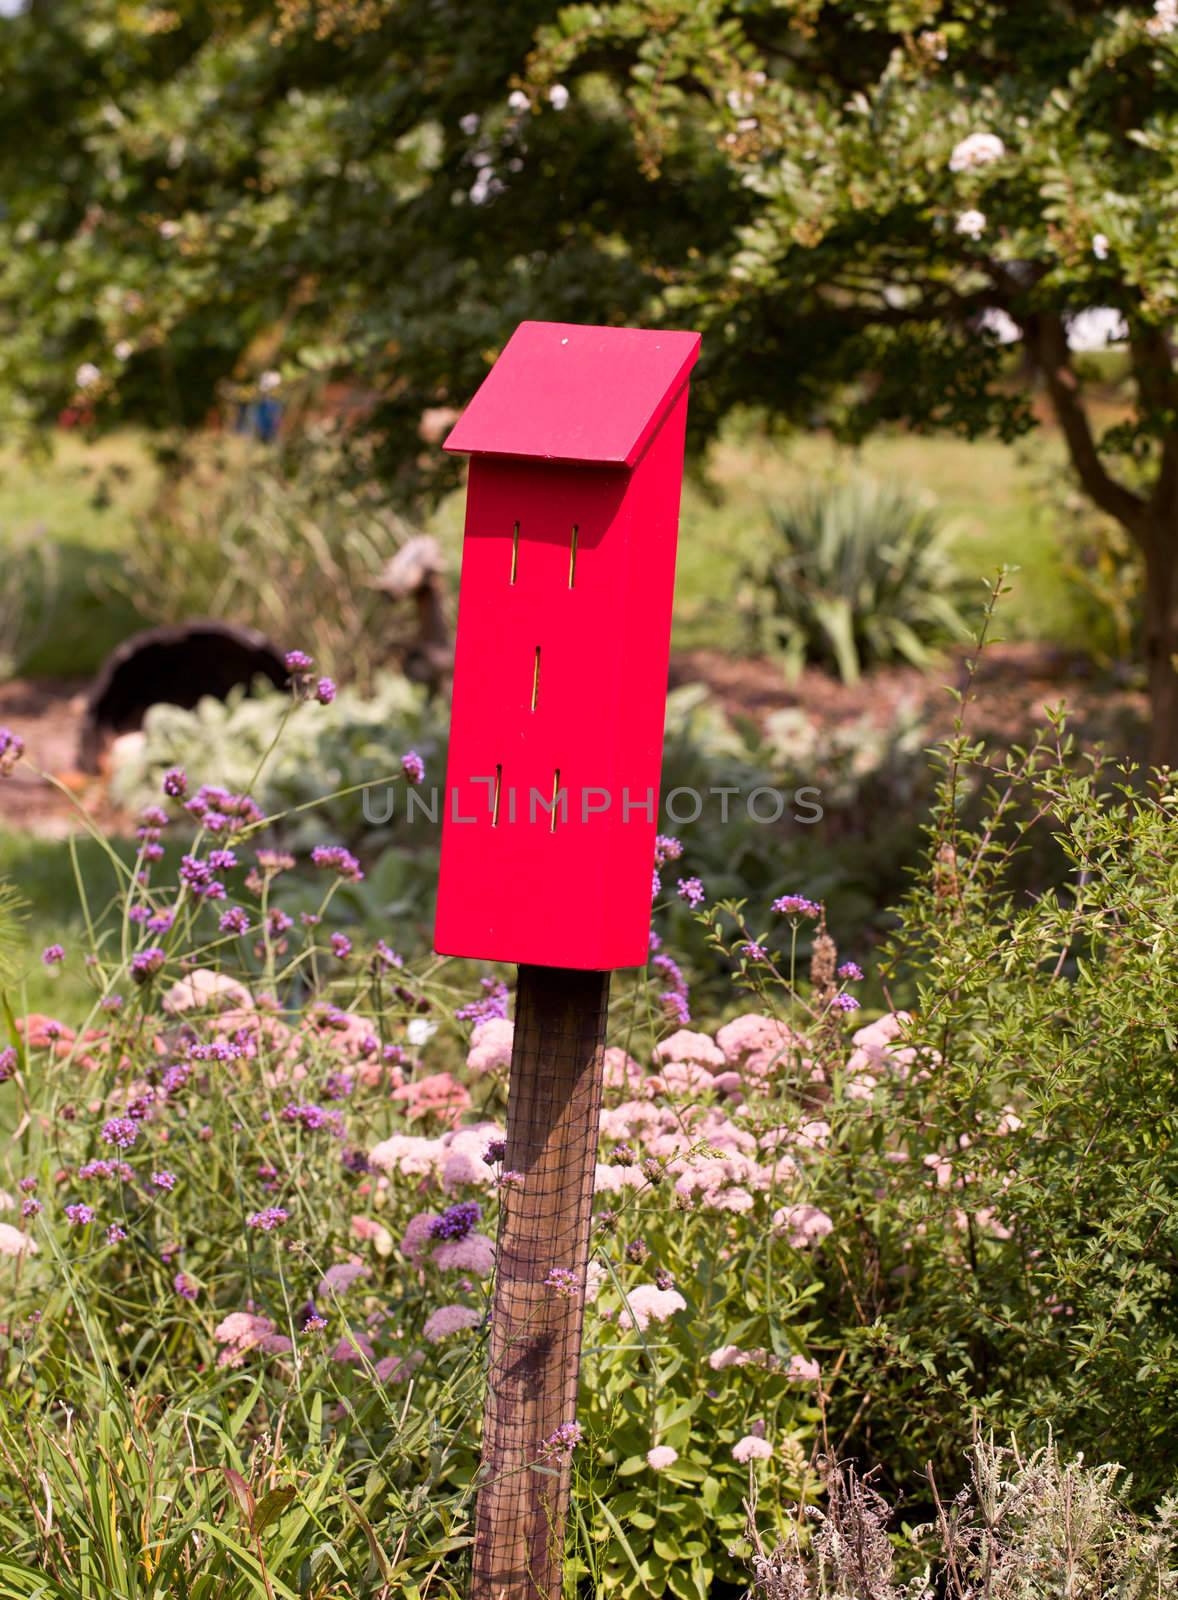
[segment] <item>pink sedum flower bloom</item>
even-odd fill
[[[439,1307],[427,1318],[422,1334],[429,1343],[437,1343],[454,1334],[476,1327],[482,1321],[482,1313],[474,1308],[458,1304],[453,1304]]]
[[[653,1285],[640,1285],[627,1293],[627,1303],[618,1314],[617,1325],[622,1331],[634,1328],[644,1332],[651,1322],[660,1323],[667,1320],[677,1312],[688,1308],[683,1296],[677,1290],[662,1290]]]
[[[708,1363],[712,1370],[723,1370],[733,1366],[741,1366],[748,1363],[748,1354],[735,1344],[730,1344],[721,1347],[711,1353],[708,1358]]]
[[[833,1220],[824,1212],[808,1203],[780,1208],[773,1215],[773,1229],[778,1235],[787,1237],[791,1245],[798,1249],[808,1248],[818,1243],[833,1231]]]
[[[457,1270],[483,1277],[490,1276],[494,1266],[494,1245],[491,1239],[479,1233],[472,1233],[466,1238],[440,1243],[433,1251],[432,1260],[439,1271]]]
[[[767,1440],[753,1435],[745,1435],[732,1447],[732,1456],[739,1463],[744,1464],[752,1461],[769,1460],[773,1453],[772,1447]]]
[[[362,1262],[352,1261],[334,1265],[325,1272],[318,1285],[315,1298],[323,1299],[344,1293],[357,1282],[370,1276],[370,1269]]]
[[[214,1330],[214,1339],[225,1347],[218,1358],[218,1367],[239,1367],[250,1351],[256,1348],[268,1353],[284,1353],[293,1349],[290,1339],[276,1332],[274,1323],[268,1318],[247,1311],[230,1313]]]
[[[8,1223],[0,1223],[0,1255],[14,1257],[37,1253],[38,1247],[33,1239]]]
[[[510,1020],[499,1018],[491,1018],[480,1023],[475,1027],[467,1060],[468,1070],[479,1075],[508,1068],[511,1060],[514,1026]]]

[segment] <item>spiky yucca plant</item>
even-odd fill
[[[899,659],[921,667],[928,664],[938,643],[968,635],[959,605],[961,581],[946,548],[944,529],[933,505],[904,488],[857,476],[842,483],[810,489],[770,514],[775,534],[760,560],[746,570],[744,587],[761,645],[782,652],[788,672],[794,676],[808,663],[835,669],[845,682],[857,682],[866,667]]]

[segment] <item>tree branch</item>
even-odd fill
[[[1143,538],[1147,506],[1144,500],[1112,477],[1101,460],[1071,360],[1064,321],[1060,314],[1043,312],[1029,319],[1028,332],[1035,336],[1035,351],[1042,368],[1053,407],[1068,448],[1070,458],[1085,491],[1099,508],[1115,518],[1139,541]]]

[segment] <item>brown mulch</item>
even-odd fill
[[[78,828],[78,812],[70,797],[37,775],[33,768],[54,775],[104,828],[116,819],[101,779],[80,774],[75,766],[87,681],[12,679],[0,685],[0,725],[10,728],[25,741],[25,756],[0,784],[0,826],[24,830],[42,837],[60,837]]]
[[[796,682],[787,682],[776,663],[762,658],[742,659],[707,650],[675,652],[671,666],[671,686],[704,682],[730,716],[759,722],[776,709],[797,706],[822,723],[847,723],[866,717],[881,727],[895,722],[903,706],[915,707],[934,740],[949,734],[959,707],[948,689],[965,690],[967,650],[948,652],[940,667],[927,672],[906,666],[882,667],[852,686],[814,668],[805,670]],[[1044,720],[1044,707],[1067,703],[1070,726],[1082,746],[1102,745],[1113,754],[1144,758],[1148,708],[1146,696],[1097,668],[1087,657],[1054,646],[1028,642],[1009,642],[988,646],[974,681],[974,700],[965,719],[969,735],[1007,744],[1023,743]]]
[[[808,668],[796,683],[787,683],[779,667],[769,659],[732,657],[712,650],[675,651],[671,664],[671,685],[703,682],[730,716],[761,722],[773,710],[796,705],[821,722],[852,722],[866,715],[882,727],[894,722],[903,706],[915,706],[928,725],[932,740],[950,732],[956,705],[944,686],[964,687],[966,651],[949,654],[940,669],[927,673],[903,666],[880,669],[854,686]],[[1043,706],[1067,702],[1076,736],[1085,745],[1100,743],[1114,753],[1143,757],[1147,707],[1144,694],[1101,672],[1082,655],[1035,643],[1003,643],[988,648],[975,684],[977,700],[967,719],[971,733],[1010,743],[1021,743],[1043,719]],[[80,774],[75,763],[87,682],[14,679],[0,685],[0,725],[10,727],[25,741],[27,756],[0,785],[0,825],[44,836],[63,836],[78,826],[77,811],[67,796],[34,774],[33,766],[54,775],[105,830],[125,831],[129,822],[111,806],[102,778]]]

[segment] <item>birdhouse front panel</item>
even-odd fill
[[[603,970],[646,962],[687,395],[686,378],[699,337],[553,324],[525,324],[495,366],[503,403],[515,407],[516,431],[506,431],[495,407],[493,443],[554,441],[543,420],[528,422],[528,393],[504,384],[504,365],[526,329],[532,404],[537,370],[552,382],[535,344],[571,376],[578,339],[593,356],[598,392],[582,401],[608,407],[603,372],[622,388],[644,341],[660,341],[653,353],[676,388],[669,394],[647,381],[643,408],[629,407],[625,431],[608,433],[609,460],[553,460],[478,449],[468,410],[452,436],[471,452],[435,944],[439,953],[540,965]],[[550,422],[563,414],[565,449],[571,411],[550,402]],[[612,369],[601,353],[611,344],[618,359]]]

